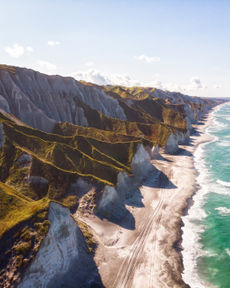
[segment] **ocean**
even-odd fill
[[[192,288],[215,287],[226,288],[230,288],[230,102],[218,107],[212,114],[212,120],[210,126],[206,129],[206,133],[210,134],[212,138],[211,142],[204,143],[199,145],[194,154],[194,161],[197,172],[197,183],[198,189],[193,198],[193,204],[188,211],[188,215],[183,217],[184,227],[182,227],[183,232],[182,239],[182,245],[184,249],[182,252],[184,267],[183,279]]]

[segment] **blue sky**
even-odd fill
[[[0,63],[4,63],[31,68],[50,74],[72,75],[78,79],[83,79],[101,84],[110,83],[114,84],[155,86],[164,89],[179,91],[192,95],[223,97],[230,97],[230,1],[181,0],[175,1],[160,0],[156,1],[144,0],[140,1],[130,0],[123,1],[75,0],[23,0],[17,1],[12,0],[4,1],[0,0],[0,31],[1,35],[0,48]]]

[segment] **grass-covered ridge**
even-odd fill
[[[7,231],[13,227],[18,223],[27,220],[37,213],[48,208],[48,199],[44,198],[38,201],[34,201],[18,192],[12,188],[1,182],[0,183],[0,200],[1,198],[0,207],[0,237]]]
[[[164,124],[168,126],[173,128],[186,130],[187,128],[185,119],[185,115],[184,106],[180,104],[172,104],[161,99],[153,97],[155,89],[154,88],[136,87],[109,86],[108,86],[104,86],[105,92],[112,97],[118,100],[121,105],[128,115],[131,115],[131,110],[135,111],[134,117],[137,117],[137,115],[143,119],[147,119],[148,123],[158,123],[158,125]],[[143,120],[140,121],[143,122]]]
[[[47,133],[25,125],[10,115],[0,112],[0,116],[4,137],[4,143],[1,148],[0,157],[0,197],[1,201],[0,208],[0,242],[9,239],[0,251],[0,258],[4,257],[5,261],[1,271],[0,283],[8,283],[7,269],[13,270],[15,280],[19,277],[21,269],[25,269],[35,255],[42,240],[48,231],[49,225],[47,218],[47,213],[50,201],[55,201],[72,209],[76,208],[78,204],[78,194],[69,190],[70,185],[80,176],[85,177],[92,182],[99,183],[102,187],[106,184],[116,186],[118,173],[125,171],[130,175],[132,174],[130,164],[139,144],[143,142],[143,138],[128,135],[126,129],[120,134],[115,131],[105,130],[92,127],[82,127],[65,123],[56,126],[56,133]],[[92,240],[88,234],[89,249],[93,251]],[[5,259],[5,254],[9,248],[9,258]]]
[[[16,73],[16,67],[3,64],[0,64],[0,70],[4,70],[14,74]]]
[[[109,143],[81,136],[68,137],[67,139],[63,136],[43,132],[29,127],[25,127],[18,125],[12,121],[3,121],[3,127],[6,138],[10,144],[17,149],[22,151],[36,158],[42,162],[50,165],[61,171],[87,177],[91,177],[110,185],[115,185],[117,174],[125,169],[130,174],[130,163],[140,140],[129,141],[117,143]],[[8,157],[7,162],[13,162]],[[2,156],[4,158],[4,152]],[[9,149],[9,147],[4,148]]]

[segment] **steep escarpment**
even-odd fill
[[[49,231],[48,232],[40,247],[35,259],[26,271],[21,282],[17,287],[76,287],[76,283],[81,284],[77,287],[89,287],[93,285],[100,287],[102,284],[93,260],[92,256],[88,251],[83,235],[77,224],[71,216],[69,210],[56,203],[50,203],[48,219],[50,223]]]
[[[119,224],[129,213],[124,203],[136,193],[143,180],[151,174],[159,175],[151,160],[160,156],[158,150],[162,149],[171,154],[176,152],[179,144],[186,142],[192,130],[192,124],[200,118],[206,110],[217,103],[213,101],[150,88],[139,87],[101,86],[76,80],[69,77],[49,76],[29,69],[0,65],[0,198],[1,202],[0,223],[0,243],[6,243],[0,246],[0,286],[11,287],[18,285],[22,287],[56,287],[65,285],[73,288],[76,282],[83,287],[103,286],[93,258],[97,243],[88,226],[72,215],[92,215]],[[85,265],[89,269],[82,269],[81,262]]]

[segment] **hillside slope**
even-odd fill
[[[87,226],[79,221],[73,221],[71,214],[80,211],[83,215],[87,213],[117,223],[128,214],[124,201],[133,195],[149,173],[159,173],[150,162],[157,154],[158,146],[170,153],[176,153],[179,144],[186,142],[192,130],[192,124],[217,102],[196,97],[190,97],[177,93],[166,92],[151,88],[140,87],[100,86],[66,77],[45,75],[29,69],[0,65],[0,182],[0,197],[1,203],[0,226],[0,246],[0,286],[13,287],[21,282],[20,287],[28,287],[29,281],[33,287],[40,278],[44,276],[44,286],[50,285],[58,274],[61,281],[68,281],[68,272],[75,268],[71,263],[89,263],[93,284],[102,285],[93,258],[93,254],[96,248],[96,242]],[[39,270],[46,248],[50,250],[49,269]],[[58,243],[57,236],[66,224],[67,229],[62,233],[63,243]],[[39,271],[36,277],[30,276],[34,270]],[[59,255],[57,260],[60,265],[55,264],[55,252]],[[73,245],[72,257],[66,262],[71,252],[70,246]],[[86,272],[85,277],[91,277]]]

